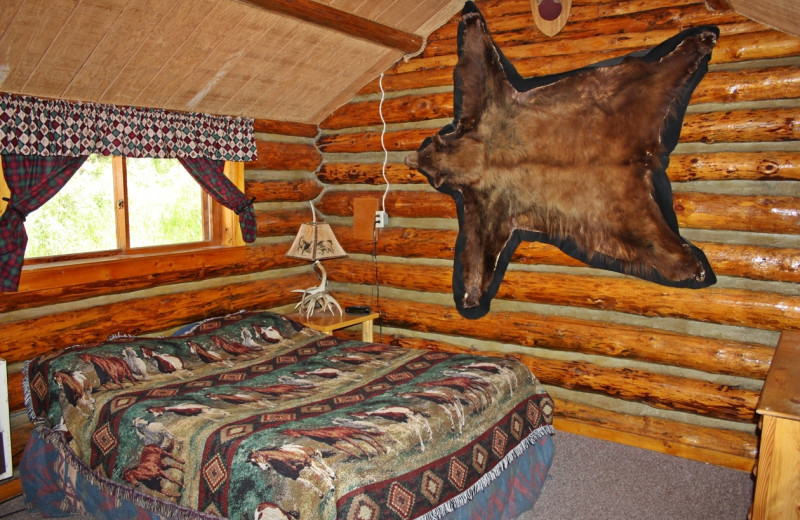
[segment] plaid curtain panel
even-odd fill
[[[195,158],[180,157],[179,161],[203,188],[208,193],[220,203],[232,210],[239,216],[240,226],[245,242],[253,242],[257,235],[257,228],[255,215],[252,203],[254,198],[248,199],[224,174],[224,162],[199,157]]]
[[[85,161],[86,157],[55,157],[30,156],[15,154],[3,154],[2,165],[7,185],[11,193],[6,211],[0,217],[0,292],[17,290],[27,242],[27,236],[24,226],[24,221],[27,215],[42,205],[60,190]]]
[[[0,153],[52,156],[87,156],[93,154],[148,158],[204,157],[215,160],[253,161],[257,156],[252,119],[192,113],[171,112],[159,109],[129,107],[92,103],[75,103],[62,100],[50,100],[0,93]]]

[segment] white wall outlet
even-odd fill
[[[383,211],[376,211],[375,216],[375,228],[384,228],[388,223],[388,216],[387,212]]]

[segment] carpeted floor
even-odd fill
[[[746,520],[753,496],[754,480],[749,473],[703,463],[601,440],[559,432],[554,437],[556,448],[555,457],[542,492],[532,511],[523,514],[516,520]]]
[[[542,493],[533,510],[522,515],[516,520],[742,520],[746,519],[753,495],[754,483],[750,474],[614,443],[566,433],[558,432],[555,437],[556,455]],[[41,515],[25,512],[22,496],[0,503],[0,518],[12,520],[39,520]],[[77,515],[68,518],[72,520],[83,520],[87,517]]]

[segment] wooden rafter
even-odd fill
[[[412,53],[418,51],[423,43],[423,38],[358,16],[350,13],[308,0],[238,0],[243,3],[266,10],[279,13],[327,28],[377,44],[388,47],[398,49],[406,53]]]
[[[731,6],[727,0],[706,0],[705,2],[708,9],[714,11],[721,11],[730,10]]]

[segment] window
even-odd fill
[[[126,253],[131,249],[211,241],[211,202],[200,186],[177,159],[142,159],[92,155],[61,190],[43,206],[30,214],[25,222],[29,240],[25,255],[26,259],[41,257],[110,251]]]
[[[26,218],[25,225],[29,238],[19,290],[37,290],[133,276],[151,276],[170,271],[207,268],[221,261],[240,261],[247,248],[228,249],[244,245],[237,215],[205,194],[200,186],[179,163],[177,173],[171,160],[158,165],[151,159],[91,156],[82,167],[53,198]],[[180,209],[167,208],[167,216],[154,217],[151,209],[166,206],[154,203],[160,196],[154,193],[160,189],[168,191],[171,199],[182,198],[190,202]],[[225,162],[225,174],[240,190],[244,189],[244,162]],[[175,219],[189,222],[189,232],[177,241],[170,230],[176,227],[172,223]],[[68,197],[52,216],[35,215],[46,209],[63,192]],[[57,228],[44,236],[59,236],[44,240],[35,237],[40,218],[48,228]],[[168,178],[160,188],[151,186],[154,176],[159,176],[159,171]],[[37,242],[49,241],[52,253],[34,249]],[[9,195],[0,167],[0,197]],[[104,220],[103,231],[97,231],[89,221]],[[165,233],[146,230],[155,221]],[[0,199],[0,215],[5,209],[6,203]],[[77,242],[67,249],[61,242]],[[143,226],[145,230],[140,236],[137,225]],[[184,212],[188,212],[192,218],[184,219]]]
[[[222,225],[217,217],[224,209],[211,199],[177,159],[142,159],[92,155],[61,190],[45,204],[27,217],[25,225],[29,239],[25,255],[26,261],[64,255],[71,257],[114,255],[142,252],[159,248],[215,245],[220,242],[221,234],[213,232]]]

